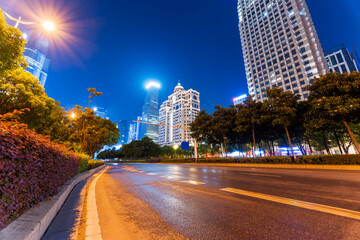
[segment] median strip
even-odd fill
[[[243,190],[232,188],[222,188],[220,190],[241,195],[260,199],[274,202],[288,205],[302,208],[316,211],[335,215],[349,218],[357,220],[360,220],[360,212],[350,210],[346,209],[319,204],[287,198],[270,195]]]

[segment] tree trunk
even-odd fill
[[[328,155],[330,155],[330,150],[328,146],[326,137],[325,136],[325,130],[323,130],[323,135],[322,133],[323,137],[323,143],[325,148]]]
[[[296,156],[293,150],[293,148],[290,136],[288,129],[286,125],[284,125],[284,126],[288,139],[292,154],[293,158],[296,159]]]
[[[268,141],[265,143],[267,143],[270,155],[270,156],[274,156],[273,155],[270,143]]]
[[[296,137],[297,144],[302,154],[302,155],[306,155],[306,149],[305,151],[299,139]]]
[[[275,156],[276,155],[275,150],[274,141],[271,141],[273,154]]]
[[[306,136],[307,143],[308,143],[311,154],[312,155],[314,155],[312,147],[310,141],[310,139]]]
[[[225,135],[223,135],[224,145],[226,156],[227,159],[228,157],[228,155],[226,143],[226,139]]]
[[[354,136],[353,133],[348,124],[344,118],[342,118],[342,121],[346,128],[354,144],[358,154],[360,154],[360,149],[359,145]]]
[[[207,138],[205,136],[205,158],[207,158],[207,142],[206,144]]]
[[[341,154],[343,154],[343,153],[340,142],[339,143],[339,139],[335,128],[334,127],[334,132],[335,138],[339,148]]]
[[[253,126],[252,130],[253,142],[253,158],[257,157],[255,155],[255,147],[256,143],[255,138],[255,131]]]

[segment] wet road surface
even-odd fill
[[[360,171],[338,170],[292,169],[228,167],[164,164],[129,164],[125,165],[114,165],[97,180],[95,194],[100,235],[102,239],[262,239],[360,239]],[[75,232],[85,232],[86,226],[81,226]]]

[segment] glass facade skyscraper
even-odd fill
[[[311,82],[314,77],[327,73],[328,69],[322,49],[308,8],[306,4],[305,0],[238,0],[239,25],[242,47],[249,93],[258,101],[262,101],[266,98],[265,94],[265,90],[275,87],[279,87],[285,90],[289,90],[301,96],[301,99],[306,99],[308,95],[307,87]]]
[[[345,73],[345,72],[350,73],[354,71],[358,71],[355,60],[353,58],[343,43],[339,45],[324,51],[325,57],[329,68],[331,73],[332,72]]]
[[[24,58],[25,58],[28,65],[26,71],[29,72],[35,77],[39,79],[41,85],[44,87],[46,82],[47,76],[47,72],[49,67],[50,61],[48,58],[46,58],[45,54],[37,50],[30,48],[26,47],[24,51]]]
[[[150,82],[146,87],[146,95],[142,113],[142,121],[150,123],[158,123],[159,121],[159,105],[158,101],[159,95],[159,90],[160,86],[158,83]],[[159,130],[157,125],[143,124],[142,125],[140,129],[140,139],[146,137],[146,136],[150,138],[156,143],[158,143],[159,134],[158,132]]]

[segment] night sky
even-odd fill
[[[77,104],[87,106],[87,87],[94,87],[105,94],[94,99],[94,106],[104,107],[112,121],[123,119],[131,121],[140,115],[145,96],[144,85],[147,79],[157,79],[162,85],[160,92],[160,104],[170,96],[179,79],[186,90],[190,88],[200,91],[201,108],[211,112],[216,104],[224,106],[231,105],[231,98],[247,93],[247,88],[238,27],[237,0],[75,0],[59,0],[55,1],[37,0],[1,0],[0,7],[15,16],[21,15],[26,20],[45,14],[61,16],[57,21],[63,33],[58,39],[50,40],[49,56],[51,63],[45,88],[49,96],[60,102],[63,107],[70,109]],[[356,0],[307,0],[307,1],[323,50],[344,42],[351,51],[354,44],[360,54],[360,2]],[[29,45],[34,44],[30,40]]]

